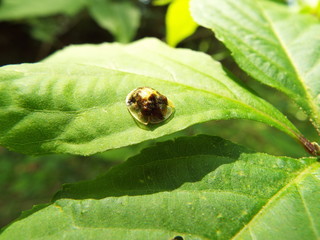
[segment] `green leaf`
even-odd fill
[[[166,15],[166,25],[167,31],[166,35],[167,41],[170,46],[175,46],[181,41],[194,33],[198,25],[194,21],[192,17],[190,12],[189,7],[190,0],[174,0],[169,6]]]
[[[272,106],[240,86],[223,71],[220,64],[207,55],[189,50],[171,48],[156,39],[145,39],[129,45],[111,44],[72,46],[59,52],[41,63],[6,66],[0,69],[0,144],[17,151],[29,154],[35,154],[52,152],[80,154],[87,155],[119,147],[130,145],[176,132],[194,124],[211,120],[244,118],[259,121],[275,127],[284,132],[295,139],[301,139],[301,134],[283,115]],[[156,125],[143,129],[137,125],[127,110],[125,102],[126,96],[134,89],[143,86],[150,86],[169,98],[175,106],[175,112],[173,118],[163,124]]]
[[[33,38],[43,42],[50,43],[54,42],[54,41],[58,35],[62,33],[65,29],[61,28],[61,24],[64,22],[60,20],[53,17],[51,18],[31,18],[27,20],[30,30],[30,32]]]
[[[233,239],[320,239],[320,211],[319,207],[320,191],[320,165],[315,158],[294,159],[285,157],[278,157],[257,153],[251,153],[243,148],[219,138],[201,135],[196,137],[187,137],[159,144],[154,147],[144,150],[141,154],[114,168],[96,180],[65,185],[62,191],[57,194],[52,204],[48,206],[40,206],[26,213],[18,220],[3,230],[0,239],[80,239],[112,239],[116,240],[131,239],[172,239],[176,236],[181,236],[186,240]]]
[[[0,20],[11,20],[27,18],[36,17],[43,17],[51,15],[59,14],[63,14],[72,15],[78,12],[82,8],[86,5],[86,0],[54,0],[56,1],[48,0],[27,0],[29,1],[21,0],[2,0],[0,4]]]
[[[111,32],[115,37],[118,42],[122,42],[126,43],[131,41],[135,35],[140,23],[140,12],[138,8],[128,1],[113,2],[109,0],[90,0],[89,10],[91,15],[97,22],[101,27]]]
[[[293,0],[291,6],[299,10],[300,12],[305,13],[312,14],[317,17],[320,18],[320,0]]]
[[[261,0],[241,0],[237,1],[229,0],[222,1],[216,0],[198,0],[191,3],[192,13],[195,19],[200,25],[213,29],[216,35],[232,52],[235,59],[244,70],[258,80],[283,92],[296,102],[309,116],[320,133],[320,86],[319,82],[320,70],[320,24],[314,17],[291,12],[290,8],[273,2]]]

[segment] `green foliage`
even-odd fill
[[[156,6],[161,6],[169,4],[166,14],[166,40],[169,45],[174,47],[180,42],[186,38],[192,35],[197,29],[198,25],[193,19],[190,12],[190,0],[155,0],[151,3]]]
[[[88,44],[68,47],[35,64],[8,65],[0,68],[0,144],[12,150],[28,154],[67,153],[86,155],[118,148],[92,157],[121,161],[133,156],[95,179],[64,185],[49,204],[38,205],[22,214],[19,219],[2,229],[0,239],[172,239],[176,236],[182,236],[184,240],[237,239],[320,239],[320,163],[317,157],[292,158],[288,157],[297,154],[295,141],[301,143],[309,153],[320,156],[320,149],[317,143],[311,143],[305,122],[293,122],[268,101],[270,97],[261,97],[249,88],[260,82],[274,88],[286,94],[280,109],[291,100],[307,114],[294,107],[295,116],[313,121],[314,129],[319,129],[320,60],[319,22],[316,18],[296,12],[278,1],[252,0],[191,0],[191,13],[200,25],[210,28],[232,53],[238,65],[252,77],[242,82],[241,73],[228,70],[209,55],[188,49],[175,49],[153,38],[147,38],[130,44],[108,43],[97,45]],[[125,100],[129,91],[142,86],[152,87],[168,97],[175,106],[174,116],[162,124],[141,127],[136,123],[127,110]],[[99,24],[113,33],[119,41],[128,42],[134,35],[132,29],[138,27],[139,13],[129,2],[115,2],[92,0],[89,10]],[[250,140],[263,144],[258,138],[270,139],[272,145],[279,145],[285,156],[280,157],[254,151],[208,134],[232,129],[231,135],[242,135],[243,144],[247,144],[251,136],[258,137]],[[188,1],[172,0],[167,17],[173,25],[179,22],[174,19],[178,9],[185,12]],[[175,45],[189,34],[181,35],[176,25],[169,44]],[[258,131],[258,126],[277,128],[277,133]],[[189,132],[203,132],[207,134],[173,139]],[[45,39],[54,29],[47,34],[44,29],[34,34]],[[0,162],[1,171],[10,170],[10,164]],[[7,173],[0,177],[0,187],[9,178]],[[190,20],[185,29],[195,28],[194,22]],[[211,120],[228,120],[214,126]],[[278,138],[278,133],[287,136],[288,141]],[[159,0],[152,3],[161,5],[169,1]],[[123,22],[113,28],[115,19]],[[150,147],[151,142],[146,140],[160,141]],[[257,122],[248,126],[250,119]],[[47,174],[40,174],[43,180]]]
[[[166,5],[172,2],[174,0],[153,0],[152,3],[153,5],[157,6],[161,6]]]
[[[28,20],[26,21],[32,28],[32,34],[35,38],[45,42],[49,42],[53,40],[57,33],[57,25],[61,28],[61,24],[57,19],[53,17],[57,15],[62,14],[72,16],[87,8],[93,19],[103,28],[111,32],[117,41],[122,42],[128,42],[133,39],[139,26],[140,20],[140,11],[130,0],[126,1],[98,0],[59,0],[55,1],[41,0],[34,0],[26,2],[22,0],[4,0],[0,6],[0,21],[21,20]],[[52,18],[46,19],[42,17],[49,17],[53,16]]]
[[[320,27],[319,21],[308,15],[301,15],[291,12],[289,8],[269,1],[257,1],[245,0],[239,1],[227,0],[222,2],[217,0],[202,0],[198,1],[193,1],[193,14],[195,18],[200,24],[213,29],[218,38],[225,43],[227,47],[231,50],[235,59],[242,68],[256,79],[285,93],[301,107],[309,116],[318,130],[320,131],[320,87],[318,77],[320,73],[320,44],[319,37]]]
[[[40,17],[57,14],[61,14],[74,15],[86,5],[87,0],[57,0],[53,1],[49,0],[30,0],[27,2],[23,0],[2,0],[0,7],[0,20],[12,20],[36,17]]]
[[[300,12],[305,13],[313,14],[319,18],[320,18],[320,1],[318,0],[296,0],[292,2],[293,7],[297,8]]]
[[[90,9],[91,16],[96,20],[99,25],[112,33],[115,37],[118,42],[128,42],[133,39],[137,30],[139,26],[140,15],[140,11],[129,1],[115,2],[103,0],[91,0]]]
[[[166,35],[167,41],[170,46],[175,46],[181,41],[194,33],[198,25],[194,21],[191,15],[189,8],[189,4],[190,0],[175,0],[169,5],[166,17],[166,26],[167,30]]]
[[[272,239],[316,239],[319,234],[320,212],[316,205],[320,195],[319,183],[320,165],[315,158],[293,159],[285,157],[276,157],[264,154],[250,153],[243,148],[218,138],[203,136],[180,138],[173,142],[169,141],[143,151],[141,154],[116,167],[96,180],[66,185],[63,190],[56,195],[54,203],[41,209],[35,209],[3,231],[0,239],[42,238],[49,239],[77,239],[81,238],[92,239],[170,239],[178,234],[186,239],[241,239],[253,236],[258,239],[268,236]],[[295,226],[300,227],[292,231]]]
[[[175,132],[197,123],[211,120],[243,118],[264,122],[283,131],[296,139],[300,138],[300,133],[282,114],[269,104],[235,83],[223,70],[219,64],[206,55],[188,50],[171,49],[156,39],[147,39],[129,45],[105,44],[98,46],[88,45],[68,48],[54,55],[41,63],[29,65],[15,65],[3,67],[0,73],[0,100],[2,108],[0,112],[0,130],[3,135],[0,136],[0,143],[13,150],[29,154],[34,154],[55,152],[87,155],[144,141]],[[155,88],[173,101],[176,109],[173,119],[165,124],[146,130],[138,127],[131,117],[126,108],[125,101],[126,95],[132,90],[141,86],[149,86]]]
[[[39,41],[46,42],[50,42],[54,41],[55,37],[60,34],[63,30],[64,29],[60,27],[64,23],[63,19],[43,18],[45,19],[36,18],[32,18],[28,20],[28,24],[31,28],[30,33],[34,39],[41,40]]]

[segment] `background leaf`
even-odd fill
[[[192,17],[190,12],[189,7],[190,0],[176,0],[169,4],[166,16],[166,30],[167,28],[166,37],[167,41],[170,46],[175,46],[181,41],[189,36],[193,34],[198,26],[194,21]]]
[[[320,1],[318,0],[294,0],[293,2],[292,0],[290,5],[300,11],[300,12],[312,14],[320,18]]]
[[[125,43],[131,41],[135,35],[140,23],[140,12],[138,8],[129,1],[121,1],[119,2],[107,0],[91,0],[90,2],[89,9],[91,16],[96,20],[99,25],[112,33],[115,37],[116,41]]]
[[[161,6],[166,5],[172,2],[173,1],[175,0],[152,0],[152,4],[155,6]]]
[[[76,239],[83,235],[88,239],[170,239],[180,234],[185,240],[204,239],[233,239],[254,238],[261,239],[267,236],[271,239],[318,239],[320,231],[320,212],[318,207],[320,196],[320,165],[315,158],[294,159],[286,157],[276,157],[265,154],[251,153],[243,148],[219,138],[201,135],[201,136],[184,138],[166,142],[145,150],[139,155],[112,169],[105,175],[96,180],[66,185],[62,191],[57,194],[52,204],[48,206],[40,206],[26,213],[2,232],[0,239],[44,238],[49,239]]]
[[[128,45],[110,44],[77,46],[68,48],[54,55],[42,63],[34,64],[14,65],[3,67],[0,72],[0,143],[8,148],[29,154],[55,152],[82,154],[86,155],[141,142],[145,140],[152,139],[181,130],[193,124],[210,120],[242,118],[263,122],[279,129],[296,139],[301,137],[298,131],[282,114],[269,104],[235,83],[222,69],[219,63],[214,61],[207,55],[187,50],[177,50],[169,47],[155,39],[147,39]],[[138,127],[127,110],[125,103],[126,96],[131,90],[143,86],[153,87],[173,101],[176,111],[171,121],[144,129]]]
[[[192,1],[192,12],[195,19],[199,24],[212,29],[216,35],[232,52],[235,59],[244,70],[258,80],[283,92],[296,102],[309,116],[318,130],[320,130],[320,86],[319,82],[320,70],[320,25],[316,18],[309,15],[303,15],[293,12],[287,7],[273,2],[261,0],[254,1],[246,0],[235,1],[231,0],[222,1],[214,0],[200,0],[198,1]]]
[[[22,0],[2,0],[0,4],[0,20],[8,20],[21,19],[25,18],[46,16],[51,15],[63,13],[65,14],[72,15],[78,12],[82,8],[86,5],[86,0],[57,0],[53,1],[49,0],[30,0],[26,1]]]

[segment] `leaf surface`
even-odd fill
[[[317,19],[309,15],[304,15],[293,12],[287,7],[270,1],[260,0],[255,1],[247,0],[241,0],[237,1],[229,0],[224,1],[214,0],[194,0],[191,4],[192,14],[196,21],[201,25],[212,29],[216,35],[232,52],[235,59],[244,70],[258,80],[285,93],[301,107],[309,116],[320,133],[320,84],[319,80],[320,74],[320,24]]]
[[[0,144],[16,151],[31,154],[52,152],[82,154],[87,155],[140,142],[176,132],[194,124],[211,120],[242,118],[263,122],[279,129],[296,139],[300,137],[298,130],[278,111],[272,106],[237,84],[224,72],[219,63],[214,61],[207,55],[189,50],[175,49],[169,47],[155,39],[145,39],[129,45],[112,44],[73,46],[59,52],[41,63],[6,66],[0,69]],[[137,125],[127,110],[125,102],[126,97],[133,89],[144,86],[152,87],[169,98],[175,106],[175,112],[173,118],[163,124],[142,128]]]
[[[194,137],[186,137],[162,143],[145,150],[140,154],[113,168],[103,176],[95,180],[66,185],[55,197],[52,204],[48,206],[39,206],[25,214],[18,220],[3,230],[0,239],[78,239],[85,236],[86,239],[140,239],[170,239],[180,235],[186,240],[231,239],[318,239],[320,235],[320,211],[319,207],[320,191],[320,165],[315,158],[295,159],[251,152],[241,147],[216,137],[201,135]]]

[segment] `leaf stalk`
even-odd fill
[[[320,148],[319,144],[315,142],[311,142],[303,136],[299,136],[299,140],[307,151],[312,155],[316,156],[320,156]]]

